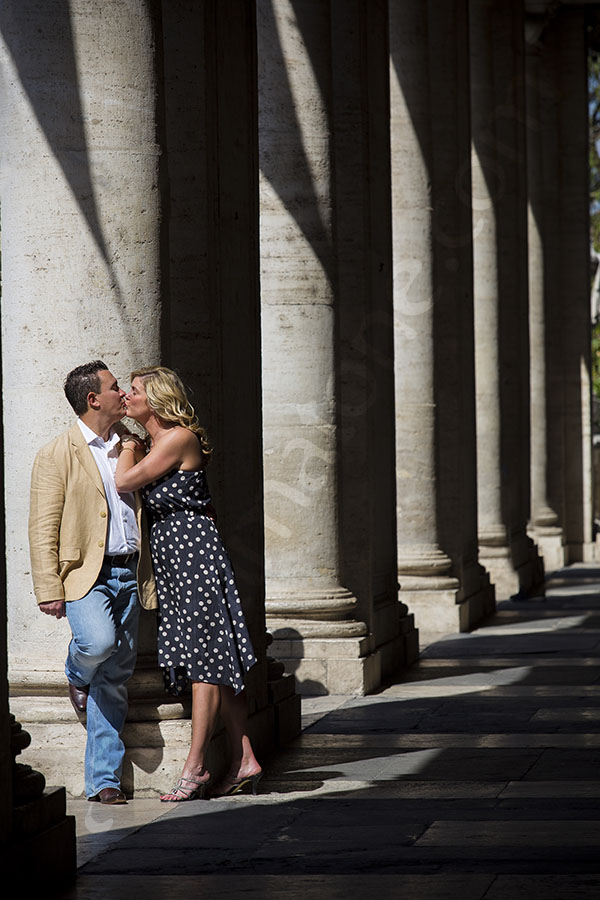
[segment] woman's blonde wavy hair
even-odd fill
[[[202,454],[206,462],[212,453],[212,449],[207,439],[206,432],[200,425],[194,409],[187,396],[185,388],[179,376],[171,369],[161,366],[154,366],[139,369],[131,373],[131,381],[137,377],[142,380],[150,408],[161,420],[182,426],[197,434],[200,441]]]

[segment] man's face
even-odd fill
[[[96,408],[115,422],[123,418],[126,412],[124,402],[125,392],[119,388],[116,378],[112,374],[109,370],[101,370],[97,373],[100,380],[100,391],[93,395],[96,404]]]

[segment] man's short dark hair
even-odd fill
[[[88,409],[87,397],[90,392],[100,393],[101,384],[98,372],[109,369],[102,360],[96,360],[76,367],[67,375],[64,386],[65,395],[77,416],[85,414]]]

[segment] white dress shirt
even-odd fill
[[[104,555],[114,555],[129,554],[139,550],[140,538],[136,518],[134,493],[130,492],[119,493],[116,488],[114,478],[119,454],[117,446],[121,437],[112,429],[106,442],[79,418],[77,421],[81,431],[89,446],[101,476],[109,511],[107,539]]]

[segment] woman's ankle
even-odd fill
[[[181,778],[190,778],[199,781],[204,781],[210,779],[210,774],[204,764],[198,764],[190,765],[186,763],[183,768]]]

